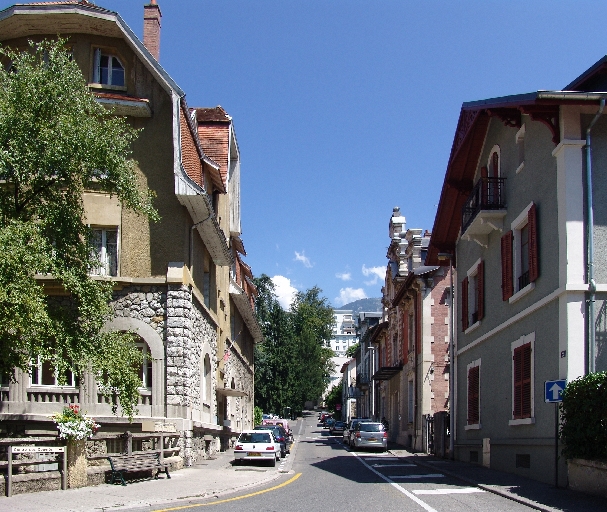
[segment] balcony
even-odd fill
[[[487,237],[493,230],[502,231],[503,227],[503,219],[506,214],[505,187],[505,182],[506,178],[480,178],[462,209],[462,237],[466,240],[472,240],[487,248]]]
[[[356,384],[357,388],[363,389],[367,389],[369,386],[370,381],[369,376],[368,374],[358,374],[356,380]]]

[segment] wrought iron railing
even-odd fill
[[[505,178],[480,178],[462,209],[462,233],[465,232],[476,216],[482,210],[496,210],[505,208]]]

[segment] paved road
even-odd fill
[[[314,414],[295,425],[296,448],[283,469],[289,473],[266,486],[247,492],[206,501],[199,505],[193,505],[158,508],[153,510],[184,510],[201,511],[210,507],[220,512],[245,510],[291,512],[308,511],[382,511],[391,512],[414,511],[441,512],[502,511],[515,512],[532,510],[526,506],[471,486],[439,472],[430,470],[415,463],[415,457],[396,457],[389,453],[354,452],[346,449],[341,442],[341,438],[329,436],[328,432],[318,425]]]

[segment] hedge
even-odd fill
[[[599,372],[586,375],[568,383],[562,395],[563,399],[561,406],[562,420],[560,430],[560,435],[564,445],[563,454],[567,459],[574,458],[601,460],[607,459],[607,372]]]

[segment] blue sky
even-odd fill
[[[243,239],[253,273],[273,276],[285,305],[291,292],[319,286],[334,308],[357,298],[381,296],[388,243],[388,223],[393,207],[399,205],[409,227],[431,230],[461,105],[465,101],[546,89],[560,89],[607,53],[607,2],[565,1],[374,1],[158,0],[162,13],[160,63],[185,92],[189,107],[222,105],[233,118],[241,154]],[[97,5],[119,12],[136,34],[142,36],[143,0],[96,0]]]

